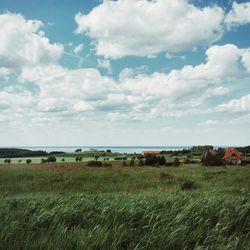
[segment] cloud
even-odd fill
[[[84,48],[84,44],[80,44],[76,46],[73,50],[73,51],[75,54],[79,54],[83,49]]]
[[[219,111],[223,111],[240,112],[245,112],[250,111],[250,94],[243,96],[239,99],[234,99],[230,101],[227,103],[222,104],[217,107],[218,112]]]
[[[155,72],[152,74],[145,74],[140,70],[123,69],[118,80],[108,76],[104,76],[96,69],[90,68],[68,69],[58,65],[54,65],[31,67],[24,67],[18,79],[20,83],[24,84],[30,82],[36,85],[39,91],[34,97],[33,109],[38,113],[52,113],[59,116],[75,116],[75,120],[85,116],[91,119],[101,116],[105,119],[120,120],[136,121],[152,119],[156,117],[181,117],[187,115],[203,114],[207,111],[199,108],[208,99],[228,94],[230,90],[226,85],[227,81],[237,80],[246,76],[242,59],[246,50],[243,50],[234,45],[229,44],[222,46],[212,46],[206,52],[207,57],[205,62],[196,66],[188,65],[179,70],[173,70],[168,73]]]
[[[105,59],[101,60],[103,59],[97,59],[99,69],[100,68],[102,68],[107,70],[110,75],[112,72],[112,67],[110,61]]]
[[[223,33],[223,28],[224,12],[221,7],[214,6],[202,8],[196,7],[186,0],[158,0],[154,1],[142,0],[137,1],[131,0],[120,0],[116,1],[110,0],[105,0],[88,14],[78,13],[75,17],[77,28],[76,32],[79,34],[85,34],[94,39],[96,51],[97,55],[113,58],[120,58],[126,56],[153,56],[161,52],[165,52],[172,53],[190,49],[199,45],[208,45],[219,39]]]
[[[232,8],[226,16],[225,21],[225,22],[229,27],[233,26],[237,26],[244,25],[250,23],[250,2],[241,3],[233,2]]]
[[[29,20],[25,19],[22,15],[18,14],[10,13],[0,14],[0,27],[1,31],[0,48],[0,69],[1,73],[3,70],[8,71],[19,69],[26,66],[32,66],[52,64],[58,62],[63,53],[64,48],[63,45],[56,43],[51,43],[42,30],[43,24],[40,20]]]

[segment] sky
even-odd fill
[[[217,145],[250,145],[250,1],[206,0],[115,0],[46,0],[40,1],[28,0],[0,1],[0,146],[100,146],[104,145],[113,146],[137,145],[159,146],[200,145],[208,144]]]

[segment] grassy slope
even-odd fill
[[[88,168],[82,164],[19,165],[8,167],[4,166],[0,167],[0,249],[165,249],[228,249],[249,249],[250,235],[250,167],[207,168],[196,165],[186,165],[179,168],[122,168],[119,162],[115,162],[113,168]],[[187,191],[180,191],[180,185],[186,178],[195,181],[195,189]],[[160,173],[169,173],[172,178],[160,178]]]

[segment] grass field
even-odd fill
[[[130,167],[121,167],[122,162],[116,161],[111,168],[93,168],[87,167],[85,162],[79,163],[23,164],[0,165],[0,249],[250,249],[250,166],[238,167],[204,167],[197,165],[183,165],[178,168]]]

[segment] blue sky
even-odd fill
[[[102,1],[98,0],[46,0],[39,3],[31,0],[0,1],[0,25],[2,41],[0,41],[0,124],[1,146],[84,145],[190,145],[204,144],[225,145],[249,145],[250,123],[250,1],[218,1],[157,0],[153,1],[141,0]]]

